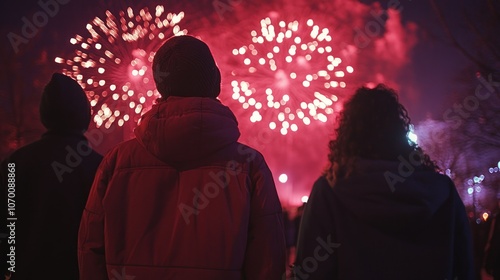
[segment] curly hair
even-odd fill
[[[399,102],[397,92],[380,83],[374,88],[361,87],[355,93],[344,105],[344,108],[337,120],[338,126],[335,130],[335,138],[329,142],[329,153],[328,158],[329,162],[323,173],[332,187],[339,178],[348,178],[354,171],[354,164],[357,158],[384,160],[398,160],[399,156],[409,157],[411,153],[419,152],[422,167],[429,170],[439,171],[438,166],[415,143],[409,142],[407,136],[410,129],[410,119],[404,106]]]

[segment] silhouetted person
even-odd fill
[[[494,280],[500,280],[500,217],[500,193],[496,195],[498,200],[497,205],[497,210],[492,220],[491,224],[490,233],[488,237],[488,243],[486,247],[486,251],[485,266],[486,272],[494,277]]]
[[[157,88],[162,97],[143,117],[135,132],[136,138],[122,143],[107,154],[97,173],[81,223],[79,239],[79,261],[82,280],[96,280],[120,277],[124,279],[177,279],[181,280],[220,279],[231,280],[254,279],[280,279],[285,270],[285,245],[281,207],[270,170],[261,154],[253,149],[237,142],[240,135],[235,115],[216,99],[220,92],[220,74],[207,44],[191,36],[179,36],[168,39],[155,55],[152,67]]]
[[[290,219],[290,214],[288,213],[290,212],[285,209],[283,209],[283,214],[284,230],[285,236],[287,264],[289,264],[291,255],[293,253],[292,248],[295,247],[295,229],[293,224],[293,220]]]
[[[84,92],[77,82],[64,75],[55,73],[43,92],[40,105],[40,118],[47,131],[41,139],[19,149],[3,161],[1,169],[1,207],[2,233],[6,239],[2,238],[2,268],[11,268],[6,272],[14,272],[11,280],[32,279],[54,279],[69,280],[78,279],[77,238],[80,221],[95,173],[102,157],[92,149],[83,133],[87,130],[91,119],[90,105]],[[7,264],[4,260],[7,253],[11,255],[14,250],[15,257],[10,256],[6,259],[16,261]],[[9,226],[5,229],[5,220]],[[9,213],[8,208],[14,208]],[[15,246],[13,251],[11,246]]]
[[[306,203],[304,203],[298,207],[297,210],[296,214],[293,220],[293,223],[295,232],[294,236],[294,240],[293,242],[295,247],[297,246],[298,236],[300,225],[302,218],[304,210]]]
[[[322,175],[315,183],[304,211],[299,234],[297,257],[294,270],[298,279],[379,280],[442,280],[449,279],[468,280],[474,278],[471,245],[471,236],[464,206],[451,179],[436,172],[437,167],[421,149],[407,139],[410,122],[406,109],[400,104],[396,93],[382,84],[373,89],[361,88],[346,102],[340,115],[335,137],[329,144],[329,164]]]
[[[485,221],[479,220],[475,217],[473,219],[469,219],[469,224],[471,229],[472,237],[472,245],[475,273],[475,280],[482,280],[482,271],[484,266],[485,254],[485,248],[487,245],[488,239],[488,235],[490,231],[491,225],[491,218]]]

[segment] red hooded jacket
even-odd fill
[[[79,234],[79,264],[81,280],[120,279],[148,280],[155,279],[235,279],[281,279],[285,269],[285,248],[281,207],[270,171],[261,154],[253,149],[237,142],[240,135],[235,117],[229,109],[215,99],[195,97],[169,97],[166,101],[156,105],[143,117],[135,132],[137,138],[122,143],[107,154],[98,170],[82,219]]]

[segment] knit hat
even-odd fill
[[[90,104],[84,91],[76,81],[69,77],[59,73],[54,73],[51,79],[44,89],[40,104],[40,115],[42,123],[48,130],[69,131],[78,131],[82,132],[87,130],[91,119],[91,115]]]
[[[164,99],[169,96],[194,97],[208,97],[215,98],[219,95],[221,78],[220,73],[208,46],[203,42],[191,36],[175,36],[168,39],[157,51],[153,61],[153,67],[154,79],[158,90]]]

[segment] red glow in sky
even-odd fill
[[[359,86],[382,82],[398,89],[398,76],[409,62],[409,54],[416,42],[416,25],[411,23],[403,25],[398,11],[390,10],[383,15],[386,21],[379,21],[373,16],[383,12],[377,4],[371,6],[355,1],[329,1],[312,5],[308,0],[280,1],[235,6],[225,20],[214,14],[204,27],[191,28],[190,22],[200,20],[183,14],[168,13],[159,5],[153,13],[143,8],[137,15],[131,8],[116,17],[108,11],[104,20],[97,18],[87,25],[90,36],[76,36],[70,40],[76,48],[74,57],[56,59],[64,68],[66,74],[77,79],[87,92],[92,104],[96,124],[107,128],[116,123],[121,126],[129,121],[132,126],[150,106],[157,95],[151,74],[150,67],[154,52],[165,39],[175,34],[186,34],[187,30],[179,28],[180,21],[192,36],[198,36],[210,46],[222,74],[221,101],[232,109],[238,119],[242,135],[240,141],[260,150],[264,155],[274,175],[279,194],[284,206],[301,205],[303,196],[309,195],[310,189],[326,162],[327,144],[333,132],[336,114],[342,108],[342,104]],[[367,25],[379,24],[378,32],[367,32]],[[357,38],[364,35],[366,40],[361,46]]]
[[[86,25],[89,35],[84,36],[78,35],[70,39],[70,43],[76,46],[75,56],[67,59],[57,57],[54,61],[64,65],[63,73],[77,80],[86,91],[93,109],[93,119],[97,127],[103,126],[107,129],[116,123],[119,127],[131,121],[133,127],[138,122],[141,115],[149,109],[159,94],[155,88],[151,67],[156,49],[170,36],[186,34],[187,30],[181,30],[179,25],[185,14],[165,13],[164,6],[156,6],[152,13],[146,8],[142,9],[137,13],[131,8],[120,12],[118,18],[107,10],[105,20],[98,17]]]
[[[319,3],[314,10],[308,1],[287,2],[274,1],[268,5],[237,6],[231,16],[235,18],[220,22],[220,27],[201,31],[201,37],[211,46],[223,75],[221,100],[233,110],[238,118],[242,134],[241,141],[260,150],[264,155],[274,175],[279,195],[284,205],[301,205],[303,196],[307,196],[314,181],[319,177],[327,159],[327,144],[334,131],[336,114],[342,107],[342,103],[360,86],[367,84],[385,83],[398,89],[398,76],[409,62],[409,54],[416,42],[416,26],[411,23],[403,25],[398,11],[392,10],[381,16],[388,21],[380,23],[372,15],[383,12],[378,5],[369,6],[356,1],[331,1]],[[366,34],[368,40],[362,45],[357,44],[356,37],[359,32],[365,32],[369,21],[379,25],[379,32]],[[315,40],[311,34],[314,28],[320,35],[324,29],[330,40]],[[287,174],[287,180],[283,182],[278,179],[283,174]],[[325,98],[317,98],[314,92],[320,92]],[[302,118],[298,118],[299,110],[303,112]],[[327,80],[324,75],[324,69],[329,76]],[[299,25],[294,32],[294,24]],[[297,36],[300,43],[294,42]],[[288,29],[292,30],[287,38]],[[323,102],[314,101],[315,97]],[[311,60],[305,58],[308,53]],[[305,42],[306,49],[301,48]]]
[[[334,51],[332,37],[328,28],[323,28],[314,23],[314,19],[288,21],[280,20],[278,13],[272,13],[272,18],[268,17],[260,20],[260,24],[255,23],[255,29],[250,32],[248,38],[249,43],[232,50],[232,54],[239,60],[241,66],[232,68],[231,77],[231,84],[233,91],[231,97],[234,101],[227,100],[226,102],[240,102],[243,109],[247,111],[251,123],[263,123],[262,129],[278,130],[281,135],[286,135],[290,132],[298,132],[301,126],[307,126],[317,121],[325,123],[333,116],[336,109],[337,95],[345,92],[346,83],[343,78],[354,71],[353,66],[342,64],[342,58]]]

